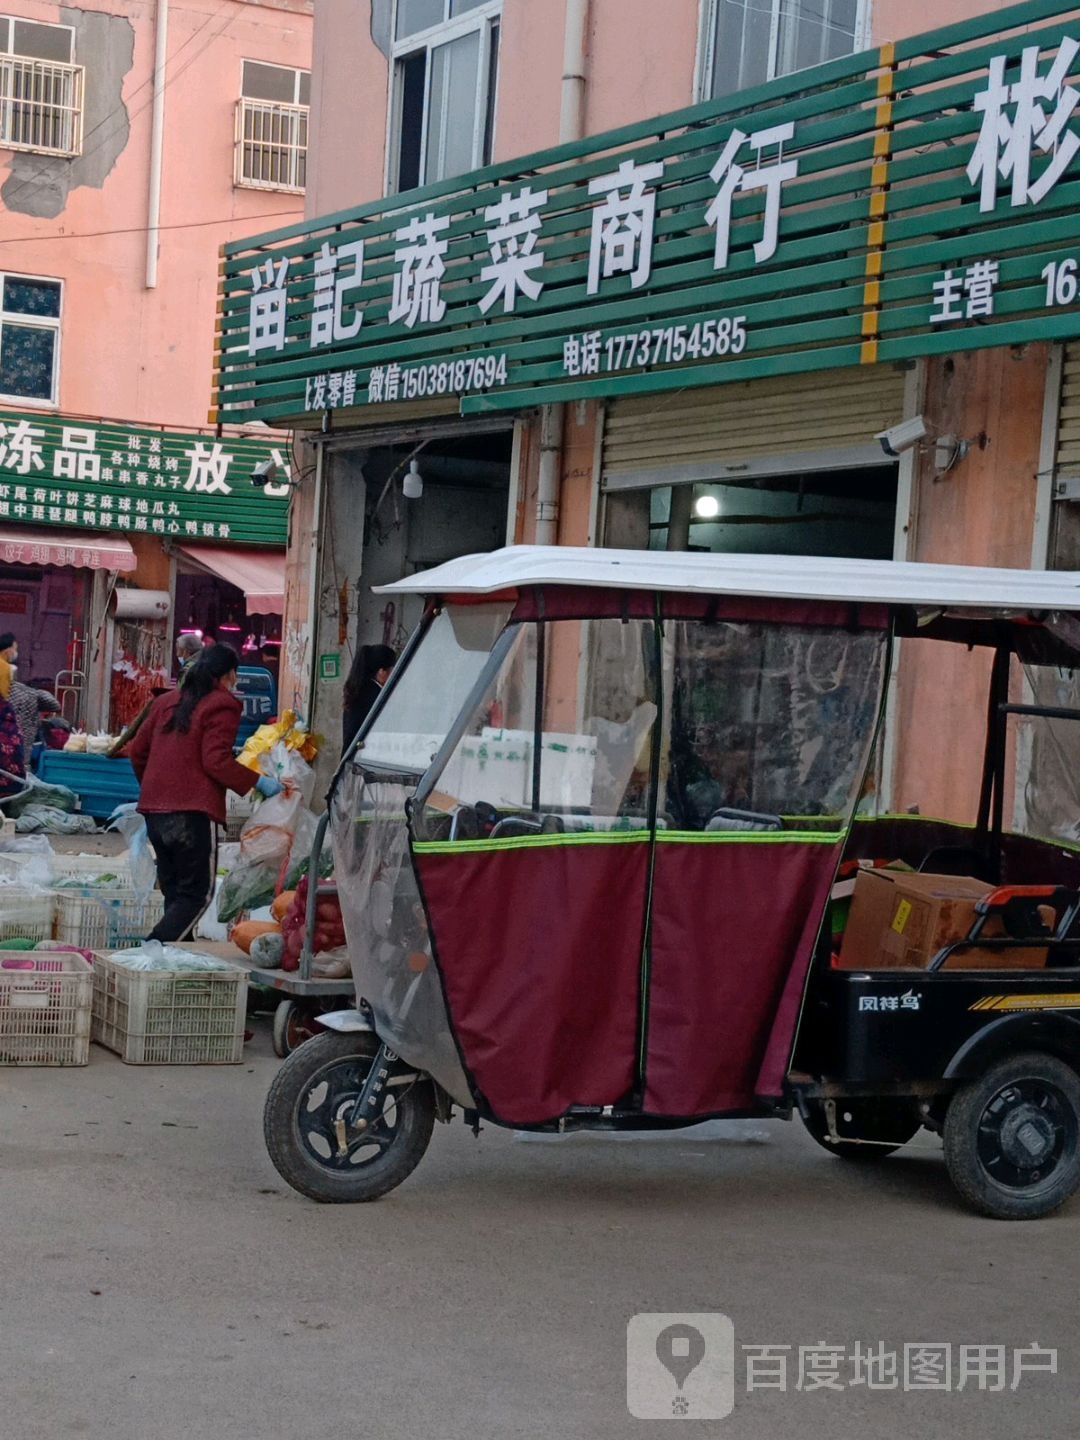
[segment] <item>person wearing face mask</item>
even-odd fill
[[[0,635],[0,699],[6,700],[10,699],[12,686],[15,677],[15,673],[18,656],[18,644],[16,636],[11,632],[5,632]]]
[[[393,649],[385,645],[367,645],[357,650],[343,689],[342,746],[343,752],[347,750],[376,701],[392,670],[397,658]]]
[[[269,777],[260,777],[234,760],[234,750],[243,707],[235,693],[239,660],[234,650],[224,644],[207,647],[185,673],[184,685],[157,697],[128,751],[140,785],[139,812],[145,817],[148,835],[155,852],[159,886],[166,902],[163,917],[147,938],[171,943],[188,939],[213,898],[217,866],[217,832],[226,819],[226,791],[243,795],[255,790],[265,798],[281,792],[282,786]]]

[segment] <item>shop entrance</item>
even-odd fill
[[[637,396],[614,399],[606,408],[603,439],[604,543],[613,547],[893,559],[899,480],[898,461],[884,453],[875,435],[915,410],[914,372],[882,365],[852,371],[779,377],[681,392],[658,403],[657,397]]]
[[[87,572],[59,567],[0,567],[0,631],[9,631],[17,637],[20,651],[18,667],[20,678],[35,687],[54,691],[64,672],[81,668],[85,643],[89,580]]]
[[[358,648],[385,644],[399,652],[422,615],[422,601],[412,596],[390,598],[373,594],[373,588],[463,555],[494,550],[506,542],[513,430],[505,424],[464,429],[460,422],[425,434],[422,429],[388,434],[385,442],[339,442],[325,455],[318,621],[314,659],[314,728],[328,737],[327,751],[337,760],[343,687]]]
[[[795,554],[890,560],[893,555],[898,473],[895,464],[841,471],[777,476],[748,482],[728,481],[655,487],[639,492],[625,492],[609,501],[608,543],[640,548],[728,553]]]

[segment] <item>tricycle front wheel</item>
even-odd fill
[[[1057,1209],[1080,1188],[1080,1077],[1071,1066],[1053,1056],[1035,1052],[1006,1058],[954,1094],[945,1116],[944,1152],[947,1169],[955,1188],[977,1211],[994,1218],[1014,1220],[1040,1218]]]
[[[921,1122],[915,1101],[903,1098],[858,1097],[835,1100],[835,1138],[830,1128],[825,1101],[815,1099],[807,1102],[802,1117],[807,1132],[822,1147],[838,1157],[862,1163],[870,1163],[881,1160],[906,1144],[920,1130]]]
[[[363,1131],[346,1129],[344,1124],[361,1094],[380,1043],[374,1034],[324,1032],[307,1041],[284,1060],[269,1090],[264,1109],[264,1135],[270,1158],[281,1176],[297,1191],[320,1203],[354,1203],[375,1200],[401,1184],[418,1164],[430,1142],[435,1116],[435,1090],[429,1077],[415,1074],[392,1078],[387,1084],[379,1112]]]

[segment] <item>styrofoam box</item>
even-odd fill
[[[93,977],[92,968],[81,956],[66,953],[0,952],[0,1066],[69,1066],[89,1063]],[[22,968],[32,961],[33,968]]]
[[[246,1012],[248,975],[245,968],[231,964],[225,969],[210,971],[137,971],[123,965],[122,958],[99,956],[94,965],[93,1019],[92,1038],[130,1064],[236,1064],[242,1061]]]

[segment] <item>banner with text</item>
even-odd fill
[[[16,412],[0,409],[0,524],[12,522],[148,534],[177,539],[283,546],[287,538],[289,455],[287,444],[125,426],[113,421],[96,422],[45,412]],[[257,488],[251,478],[257,465],[276,465],[273,483]]]
[[[456,398],[463,414],[853,365],[902,361],[925,354],[1080,335],[1080,10],[1047,0],[1032,0],[907,40],[837,60],[730,97],[223,247],[213,420],[312,423],[324,413]]]

